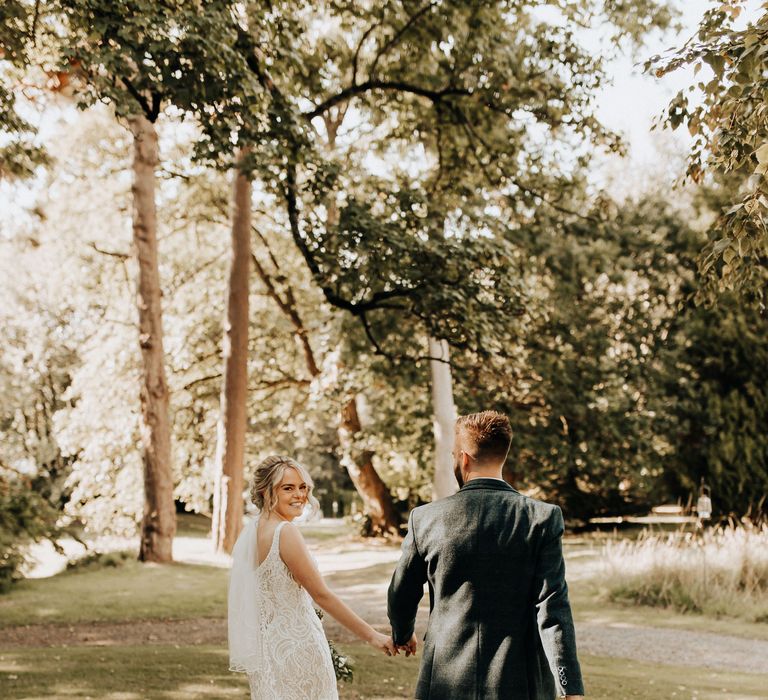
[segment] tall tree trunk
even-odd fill
[[[367,450],[359,451],[354,449],[353,442],[362,430],[357,407],[357,398],[352,396],[342,409],[340,426],[338,431],[346,468],[358,493],[362,498],[365,511],[371,520],[371,535],[399,535],[400,518],[394,506],[391,493],[375,469],[372,462],[373,453]]]
[[[141,561],[172,562],[172,544],[176,526],[171,459],[171,431],[169,409],[169,395],[164,367],[163,334],[156,223],[155,190],[155,171],[158,164],[158,139],[154,126],[142,115],[131,118],[129,124],[134,139],[133,178],[133,240],[138,263],[137,299],[139,323],[139,339],[142,357],[142,381],[141,390],[144,491],[145,496],[139,557]]]
[[[246,427],[249,302],[249,275],[251,259],[251,179],[238,168],[235,172],[233,192],[233,215],[231,233],[231,257],[228,286],[227,314],[223,341],[224,377],[221,392],[215,463],[216,477],[212,529],[212,537],[215,549],[231,552],[242,527],[245,443]]]
[[[458,486],[453,471],[454,462],[452,453],[454,438],[454,429],[456,414],[453,398],[452,378],[449,360],[449,347],[447,341],[429,337],[429,356],[435,358],[430,360],[431,380],[431,391],[433,407],[433,428],[435,440],[435,470],[433,480],[433,501],[456,493]]]

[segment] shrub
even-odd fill
[[[646,535],[635,541],[610,542],[606,545],[605,558],[610,599],[643,605],[672,608],[681,612],[743,617],[753,621],[765,621],[768,617],[768,527],[740,527],[726,526],[699,533],[677,533],[665,536]]]
[[[121,566],[128,560],[136,560],[136,554],[132,552],[121,550],[122,551],[104,552],[93,551],[71,560],[67,562],[66,569],[69,571],[91,571],[106,568],[116,568]]]
[[[26,560],[25,552],[30,542],[49,539],[56,545],[55,538],[61,533],[61,529],[57,524],[59,514],[48,500],[32,489],[28,479],[16,477],[9,478],[0,475],[0,593],[6,592],[14,581],[21,577],[20,570]]]

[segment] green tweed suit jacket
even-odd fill
[[[404,645],[413,633],[417,608],[427,582],[430,595],[430,614],[415,697],[424,700],[552,700],[559,695],[584,694],[562,556],[563,516],[559,507],[526,497],[501,480],[480,477],[467,483],[458,493],[412,510],[400,560],[388,590],[388,612],[395,643]]]

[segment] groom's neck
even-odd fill
[[[474,479],[481,478],[490,478],[503,480],[501,466],[498,467],[472,470],[466,475],[465,481],[468,482]]]

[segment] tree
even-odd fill
[[[433,427],[435,446],[435,458],[433,484],[433,500],[449,496],[459,488],[453,474],[453,452],[454,426],[456,419],[456,410],[454,405],[453,388],[450,364],[450,351],[446,341],[439,341],[430,337],[429,343],[431,390],[434,418]]]
[[[168,389],[165,370],[161,300],[161,286],[159,274],[155,198],[155,172],[158,165],[157,133],[145,114],[130,117],[129,123],[134,140],[133,229],[134,248],[139,264],[137,287],[139,327],[139,342],[142,352],[143,367],[141,388],[143,460],[144,464],[144,514],[142,522],[139,558],[143,561],[167,562],[172,560],[172,542],[175,531],[175,510],[173,502],[173,480],[171,462],[171,440]]]
[[[538,260],[533,270],[541,285],[532,297],[531,321],[520,343],[520,360],[507,369],[494,365],[487,374],[498,372],[497,396],[512,420],[515,438],[507,471],[513,481],[561,503],[568,518],[585,520],[595,515],[645,510],[654,498],[661,497],[660,478],[674,445],[664,393],[667,367],[661,358],[665,340],[673,327],[680,299],[681,272],[686,273],[685,258],[677,253],[686,237],[694,238],[681,219],[656,200],[623,203],[621,208],[606,199],[585,210],[592,219],[554,220],[541,211],[539,219],[514,234]]]
[[[9,178],[28,177],[34,174],[36,168],[47,163],[46,153],[34,142],[34,127],[20,115],[16,108],[17,93],[35,61],[34,53],[41,53],[35,46],[38,35],[48,33],[47,18],[37,3],[26,2],[22,0],[9,0],[0,6],[0,132],[13,138],[0,146],[0,180]]]
[[[293,238],[326,301],[358,318],[375,352],[397,363],[422,360],[424,336],[447,340],[451,346],[486,357],[504,350],[511,330],[498,324],[499,316],[517,317],[522,309],[523,285],[508,272],[516,253],[504,240],[508,223],[527,219],[538,205],[563,209],[556,201],[568,177],[547,175],[564,169],[554,153],[541,157],[541,150],[527,135],[536,129],[569,147],[587,143],[616,147],[615,138],[594,119],[591,102],[603,76],[601,59],[585,52],[569,29],[535,15],[534,3],[523,3],[511,10],[503,3],[437,3],[407,7],[386,2],[372,18],[365,9],[330,2],[327,32],[316,32],[314,42],[296,28],[299,54],[257,45],[245,32],[241,44],[250,47],[250,66],[263,82],[268,79],[273,111],[281,116],[273,130],[277,153],[260,167],[262,180],[283,200]],[[617,34],[639,36],[650,22],[664,27],[671,17],[654,2],[638,3],[631,10],[585,2],[560,6],[565,18],[586,25],[599,16],[612,22]],[[370,124],[367,136],[342,144],[330,158],[324,156],[308,123],[351,108],[362,123]],[[394,166],[386,176],[372,173],[358,154],[365,148],[368,153],[437,154],[421,168]],[[436,222],[451,229],[449,239],[435,236]],[[342,202],[332,218],[326,206],[329,198]],[[531,123],[521,128],[518,113],[526,114]]]
[[[737,22],[745,11],[744,0],[729,0],[718,3],[704,13],[696,34],[682,47],[663,56],[654,56],[646,62],[646,69],[659,77],[685,66],[693,65],[696,75],[704,68],[710,75],[687,89],[679,92],[671,102],[662,122],[674,129],[685,124],[694,138],[686,176],[696,183],[702,182],[708,171],[737,177],[741,184],[726,210],[717,219],[711,230],[711,239],[702,253],[698,268],[706,283],[696,297],[701,301],[713,301],[719,292],[736,289],[762,305],[768,276],[768,229],[765,222],[768,209],[768,109],[765,102],[765,75],[768,68],[768,8],[765,4],[750,17],[746,27],[737,29]]]
[[[251,319],[261,334],[250,339],[250,408],[253,429],[291,446],[290,427],[322,426],[316,434],[297,438],[306,453],[325,454],[334,451],[323,419],[334,401],[337,412],[355,396],[354,413],[346,411],[349,450],[366,459],[384,487],[367,491],[392,504],[391,487],[411,485],[415,493],[400,498],[428,497],[430,475],[421,468],[431,463],[427,338],[450,342],[453,374],[472,387],[472,365],[511,362],[531,318],[528,250],[510,235],[543,207],[568,217],[566,202],[572,176],[567,163],[543,148],[533,134],[567,149],[614,141],[592,119],[590,97],[600,78],[600,60],[590,58],[567,31],[537,15],[533,2],[513,7],[500,3],[432,3],[420,7],[387,2],[374,12],[344,3],[328,3],[328,22],[316,23],[316,11],[307,4],[282,3],[260,21],[234,22],[227,5],[160,4],[146,31],[141,5],[121,27],[108,7],[100,7],[93,34],[81,24],[80,70],[99,65],[105,80],[93,94],[119,105],[139,103],[121,78],[124,74],[148,106],[171,104],[197,117],[202,138],[196,140],[197,155],[223,169],[233,166],[233,135],[252,149],[257,199],[270,216],[257,214],[254,252],[266,274],[252,296]],[[183,447],[177,466],[177,495],[204,509],[211,485],[195,489],[209,472],[204,437],[212,422],[205,414],[217,395],[218,302],[208,314],[186,289],[180,292],[187,306],[176,301],[175,284],[166,282],[165,311],[174,304],[169,381],[174,387],[174,429]],[[339,133],[338,148],[329,155],[320,121],[346,110],[350,120]],[[174,182],[178,198],[193,202],[192,191],[220,198],[221,189],[203,187],[187,173]],[[165,260],[164,273],[184,277],[184,255],[176,251]],[[568,17],[588,23],[585,11],[599,3],[567,4],[562,7]],[[280,299],[288,311],[280,320],[265,310]],[[221,53],[213,56],[195,42],[202,35]],[[221,267],[213,264],[202,278],[220,281]],[[638,3],[631,11],[647,14],[654,3]],[[371,153],[389,166],[371,168]],[[329,216],[328,201],[338,201],[337,216]],[[393,419],[405,415],[411,421],[407,430]],[[291,333],[298,339],[298,348],[286,349]],[[332,392],[334,366],[343,370]],[[252,433],[251,454],[260,451]],[[163,206],[177,209],[171,195]],[[331,318],[330,307],[344,312]]]
[[[140,265],[138,278],[140,342],[143,360],[142,404],[145,476],[145,505],[140,554],[142,560],[169,561],[175,525],[167,384],[164,367],[160,293],[153,189],[157,157],[155,124],[166,100],[191,113],[208,111],[217,100],[228,108],[233,100],[227,91],[230,81],[237,85],[237,96],[245,100],[259,91],[255,80],[239,82],[245,64],[236,48],[231,6],[226,3],[195,6],[175,0],[159,3],[133,2],[117,7],[103,0],[67,0],[62,3],[67,17],[69,34],[61,55],[71,65],[76,65],[84,84],[80,97],[84,105],[99,99],[113,103],[118,117],[127,119],[135,141],[134,176],[134,239]],[[222,118],[220,127],[230,136],[233,121]],[[241,112],[234,112],[234,121],[241,120]],[[222,142],[208,144],[219,149]]]
[[[667,387],[670,397],[674,443],[678,446],[670,456],[664,476],[664,485],[684,502],[696,496],[702,479],[710,486],[716,518],[751,516],[756,520],[764,519],[768,511],[768,441],[764,427],[768,414],[768,397],[765,390],[768,353],[765,316],[752,306],[740,304],[736,294],[722,294],[718,304],[712,308],[685,308],[685,319],[670,339],[667,360],[676,362],[676,372],[669,375]]]
[[[217,436],[217,448],[215,462],[216,478],[212,527],[213,543],[216,548],[231,552],[242,525],[243,466],[245,457],[245,439],[247,420],[248,377],[247,373],[249,310],[249,274],[251,262],[251,184],[249,174],[239,167],[234,173],[230,268],[228,284],[227,315],[223,340],[224,374],[221,391],[221,405]],[[247,157],[247,152],[241,152],[240,161]]]

